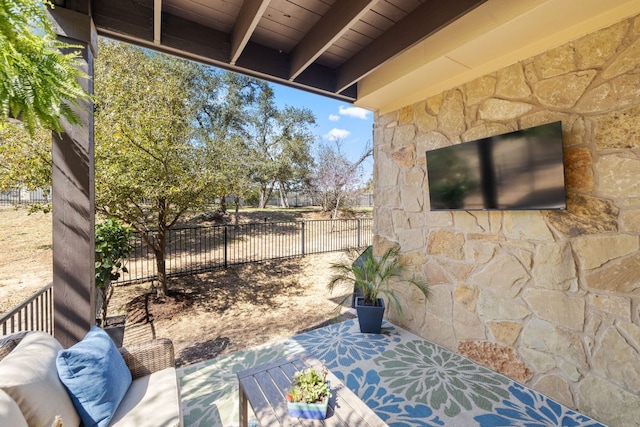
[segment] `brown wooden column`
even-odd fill
[[[58,134],[54,132],[52,148],[53,168],[52,175],[53,227],[54,335],[66,349],[81,339],[95,322],[94,229],[95,196],[94,177],[94,135],[93,102],[83,100],[75,109],[81,120],[79,125],[64,124],[64,133]],[[97,47],[97,36],[91,18],[85,13],[58,6],[49,14],[57,29],[57,33],[62,40],[82,47],[83,62],[81,67],[87,75],[93,77],[93,60]],[[93,80],[86,80],[81,83],[93,94]]]

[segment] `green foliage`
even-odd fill
[[[48,189],[51,185],[52,164],[51,151],[51,132],[41,127],[37,128],[30,134],[22,123],[8,123],[0,128],[0,192],[24,186],[27,190]]]
[[[45,7],[53,7],[50,1],[26,0],[0,0],[0,53],[2,57],[0,64],[0,126],[12,117],[23,121],[29,133],[35,133],[37,127],[41,126],[56,131],[62,131],[62,117],[74,124],[79,122],[78,116],[73,112],[72,107],[79,99],[86,99],[89,95],[79,84],[78,79],[87,77],[78,67],[81,56],[78,47],[57,40],[53,27],[48,18]],[[61,53],[63,49],[71,53]]]
[[[378,305],[377,300],[383,296],[395,307],[398,314],[402,315],[402,305],[394,289],[390,287],[391,281],[397,279],[415,286],[428,300],[429,296],[429,286],[423,281],[415,278],[407,279],[403,278],[405,267],[398,258],[399,248],[395,247],[387,249],[380,258],[374,256],[371,246],[354,262],[333,263],[330,268],[335,272],[327,286],[331,292],[339,285],[343,285],[348,289],[357,289],[367,305]],[[341,304],[351,296],[347,295]]]
[[[134,249],[131,244],[132,230],[122,225],[119,221],[112,219],[108,219],[95,225],[95,277],[96,287],[100,290],[102,299],[102,304],[100,320],[103,328],[106,320],[108,305],[113,292],[112,281],[116,281],[120,276],[120,272],[127,272],[126,268],[123,264],[123,260],[129,256]]]
[[[255,159],[252,170],[252,181],[259,187],[261,196],[260,207],[264,208],[272,190],[277,186],[283,197],[294,186],[300,187],[308,180],[313,164],[311,152],[311,146],[314,138],[310,130],[315,123],[315,117],[310,109],[287,106],[279,110],[275,105],[273,91],[269,90],[263,92],[251,121],[251,139],[249,143]]]
[[[196,116],[199,105],[191,96],[200,90],[203,68],[195,63],[150,52],[121,43],[100,40],[100,59],[96,61],[95,76],[96,108],[95,115],[96,209],[107,216],[122,220],[141,232],[144,240],[155,254],[158,271],[158,293],[162,298],[167,292],[166,267],[164,262],[166,232],[189,210],[201,209],[206,203],[212,181],[211,169],[203,162],[204,153],[201,147],[194,143]]]
[[[278,108],[275,104],[273,89],[266,82],[232,73],[214,74],[199,97],[203,106],[198,117],[198,121],[203,141],[206,146],[207,161],[215,179],[214,185],[219,196],[232,196],[246,199],[258,191],[264,206],[268,194],[277,186],[284,192],[295,186],[300,186],[307,178],[312,163],[311,146],[313,138],[309,128],[315,124],[315,118],[311,111],[305,108],[284,107]]]
[[[315,403],[323,401],[325,397],[331,397],[330,387],[326,379],[327,370],[324,366],[320,373],[313,368],[309,368],[305,370],[296,372],[289,392],[289,398],[291,402]]]

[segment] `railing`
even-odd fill
[[[5,335],[25,331],[34,331],[38,330],[53,334],[53,288],[51,282],[35,293],[29,298],[1,317],[0,318],[0,335]]]
[[[318,201],[313,199],[309,194],[303,193],[291,192],[287,197],[288,206],[295,207],[318,206]],[[363,193],[350,196],[348,205],[352,207],[373,207],[373,193]],[[282,201],[278,196],[273,196],[268,199],[267,206],[276,206],[283,207]],[[229,200],[229,203],[233,203],[233,200]]]
[[[373,219],[360,219],[319,220],[288,222],[258,223],[204,227],[177,228],[168,230],[165,258],[168,277],[189,275],[224,268],[229,266],[269,260],[297,257],[312,254],[340,251],[353,248],[360,248],[371,245],[373,234],[372,229]],[[126,263],[128,273],[123,273],[116,283],[122,284],[155,280],[157,270],[154,254],[144,243],[141,235],[136,233],[135,251]]]
[[[52,200],[50,200],[51,188],[46,193],[43,189],[38,189],[33,191],[29,191],[21,189],[13,189],[4,192],[0,192],[0,205],[16,205],[25,204],[48,203]]]

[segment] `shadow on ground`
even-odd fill
[[[175,345],[177,364],[183,366],[259,345],[274,339],[279,339],[305,332],[353,317],[350,312],[337,316],[337,303],[345,295],[331,295],[326,289],[328,265],[336,259],[335,255],[278,260],[232,267],[226,269],[182,277],[172,278],[166,298],[158,300],[146,284],[118,290],[122,309],[128,316],[125,338],[125,346],[158,337],[172,338]]]
[[[230,339],[226,337],[217,337],[217,338],[203,342],[197,342],[183,349],[176,357],[176,367],[178,367],[195,363],[214,358],[221,354],[230,344]]]

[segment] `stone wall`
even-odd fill
[[[378,254],[389,245],[400,245],[403,259],[430,283],[433,296],[426,303],[417,292],[398,283],[406,308],[401,318],[390,312],[390,319],[414,332],[494,368],[573,408],[614,426],[640,425],[640,17],[625,21],[397,111],[376,117],[374,132],[375,162],[375,250]],[[430,212],[424,151],[558,120],[562,120],[567,198],[567,211]]]

